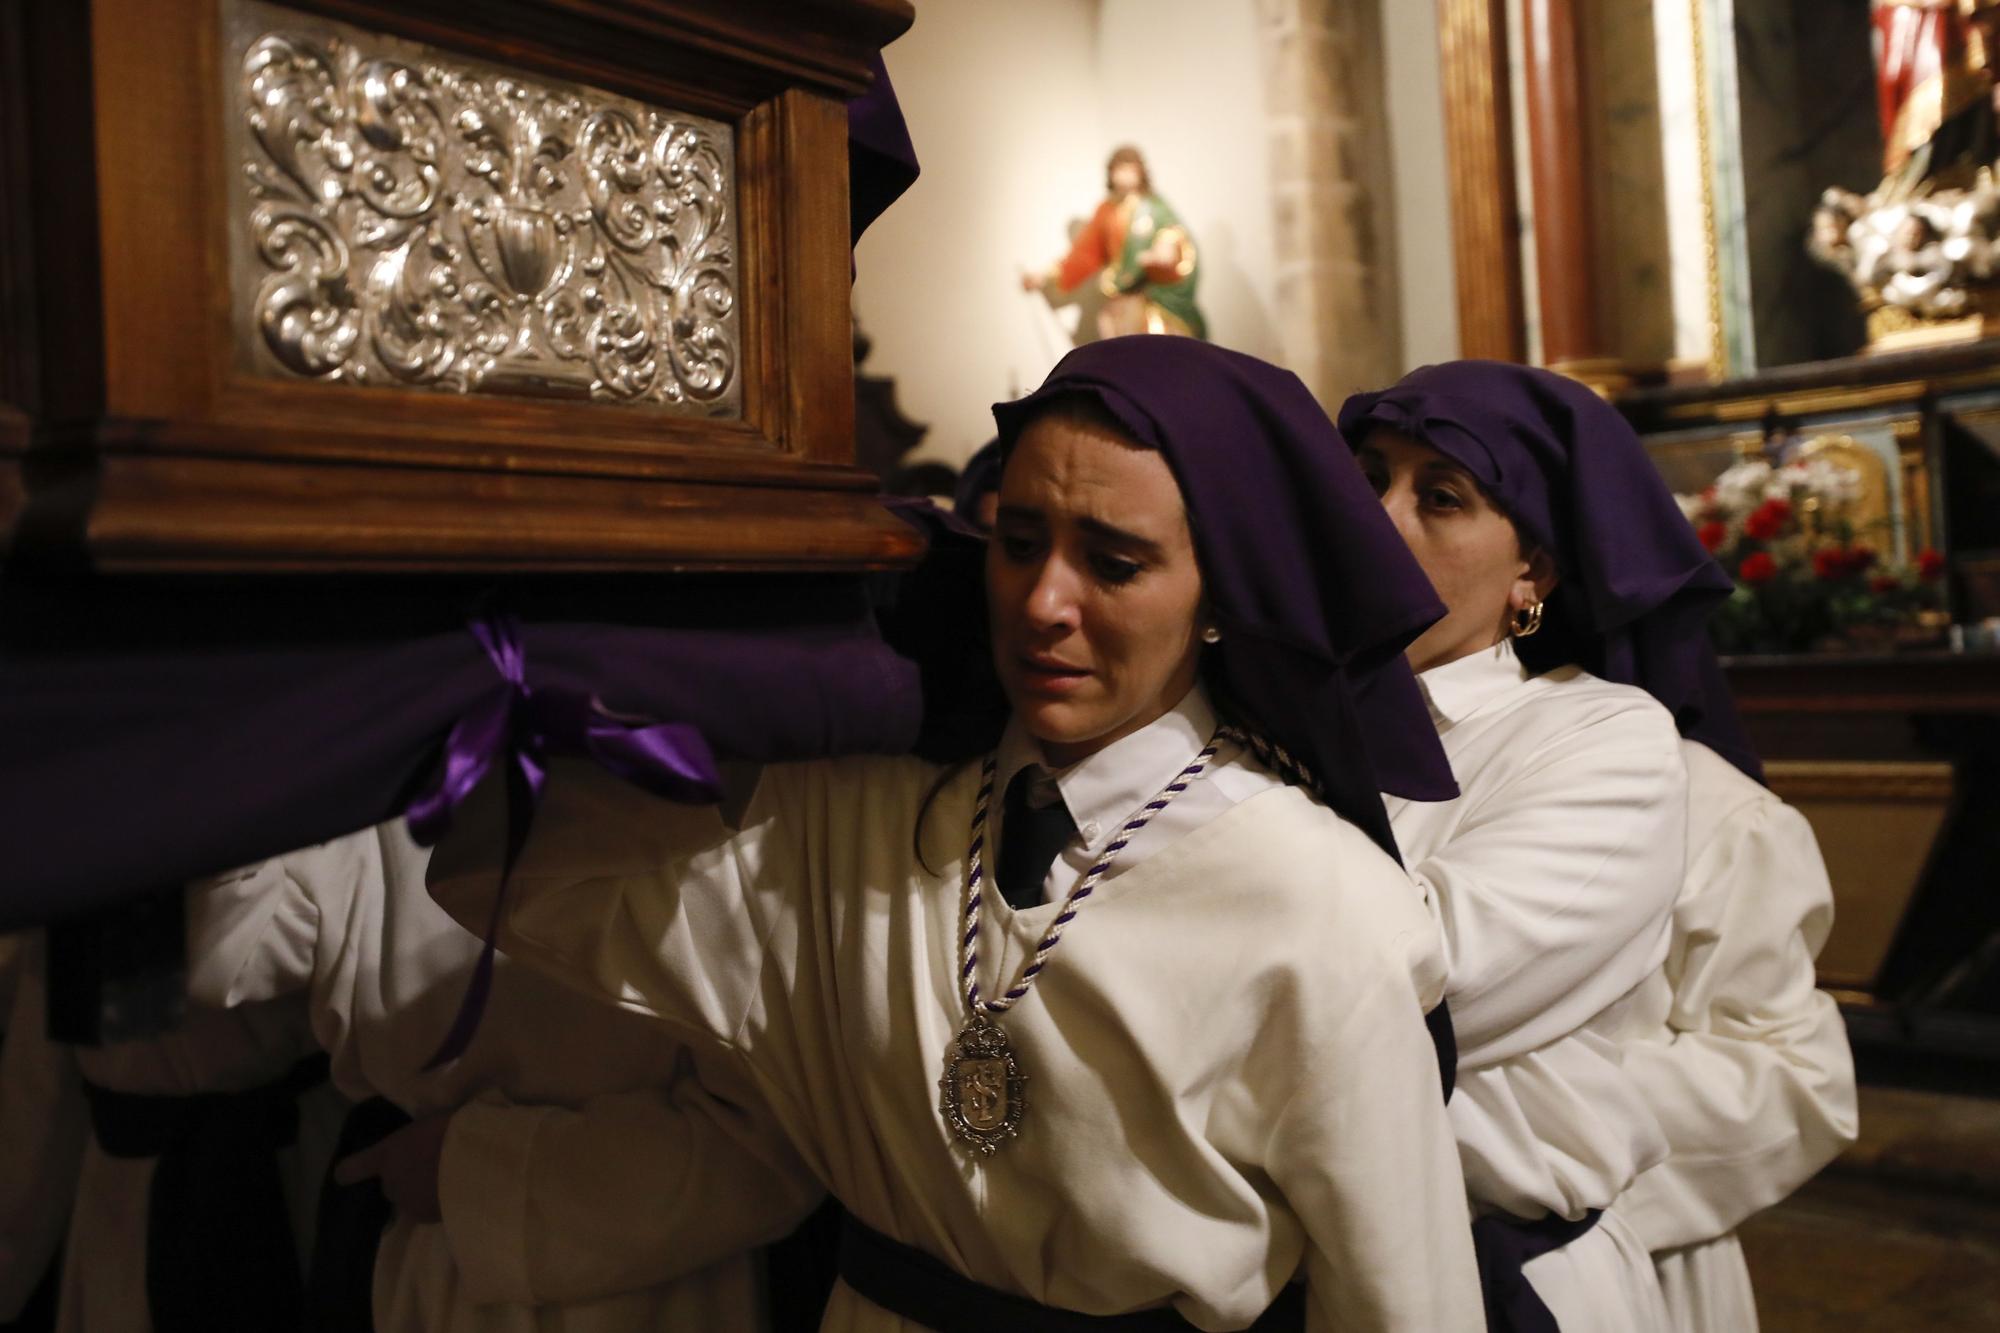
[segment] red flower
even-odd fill
[[[1697,527],[1697,537],[1706,550],[1712,554],[1720,548],[1727,538],[1728,530],[1726,523],[1718,521],[1707,521]]]
[[[1926,581],[1934,581],[1943,577],[1947,568],[1947,561],[1936,549],[1926,548],[1918,554],[1917,563],[1919,577]]]
[[[1779,535],[1792,517],[1792,506],[1789,501],[1779,498],[1767,499],[1747,516],[1744,522],[1744,534],[1754,540],[1769,540]]]
[[[1815,575],[1824,581],[1860,575],[1876,564],[1877,556],[1873,549],[1857,546],[1852,548],[1823,547],[1813,552],[1813,564]]]
[[[1746,584],[1760,584],[1769,580],[1777,573],[1777,564],[1767,552],[1757,551],[1746,557],[1740,564],[1737,571],[1739,579]]]
[[[1902,582],[1895,575],[1879,574],[1870,579],[1869,586],[1871,592],[1880,595],[1892,593],[1899,590]]]

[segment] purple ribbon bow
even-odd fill
[[[544,789],[550,754],[585,754],[616,776],[661,797],[685,803],[709,803],[720,799],[722,785],[712,752],[698,728],[684,723],[663,723],[614,715],[596,697],[554,687],[537,689],[528,685],[520,627],[510,615],[492,614],[473,621],[469,627],[502,678],[493,691],[455,724],[445,743],[442,768],[435,783],[412,802],[406,813],[412,835],[421,845],[434,845],[448,830],[458,808],[497,767],[504,767],[507,785],[507,839],[499,885],[484,936],[484,945],[456,1017],[426,1071],[458,1058],[468,1048],[490,996],[498,930],[510,875],[525,845]]]

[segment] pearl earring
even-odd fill
[[[1220,642],[1222,637],[1221,631],[1216,626],[1209,626],[1202,631],[1201,638],[1204,643],[1212,645]]]

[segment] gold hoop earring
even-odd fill
[[[1529,606],[1515,611],[1512,620],[1512,633],[1515,638],[1531,637],[1541,628],[1544,614],[1544,602],[1536,601]]]

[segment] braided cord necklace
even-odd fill
[[[1090,868],[1071,889],[1020,976],[998,998],[983,998],[978,977],[980,923],[986,879],[983,857],[998,757],[987,755],[972,818],[961,935],[961,982],[969,1020],[948,1049],[940,1089],[940,1112],[958,1139],[987,1157],[1018,1133],[1026,1108],[1024,1071],[996,1019],[1028,994],[1075,916],[1133,837],[1204,773],[1226,733],[1219,730],[1193,759],[1161,792],[1134,812]]]

